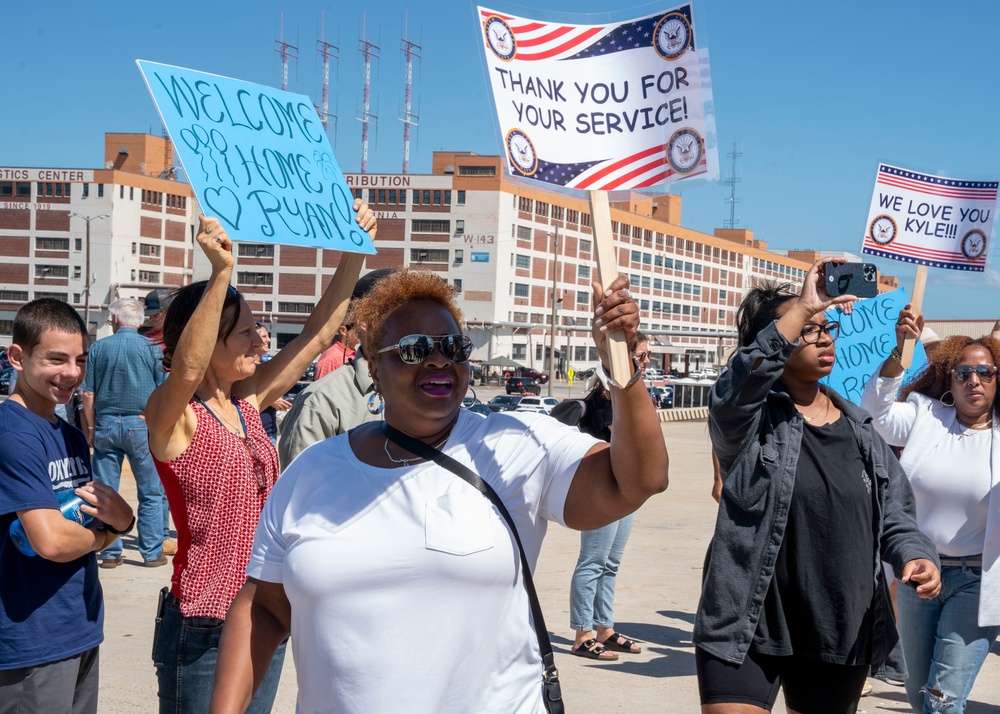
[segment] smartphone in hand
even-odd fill
[[[843,295],[852,295],[862,298],[871,298],[878,295],[878,274],[876,266],[871,263],[848,263],[825,263],[823,267],[824,273],[824,283],[827,294],[832,297]]]

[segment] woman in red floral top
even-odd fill
[[[256,359],[262,345],[249,305],[230,284],[233,267],[232,243],[217,219],[202,217],[197,240],[213,266],[210,279],[178,289],[168,310],[163,326],[164,364],[170,375],[151,395],[146,410],[150,447],[180,535],[170,588],[163,591],[154,634],[153,657],[159,685],[160,712],[207,711],[211,697],[218,644],[227,610],[243,584],[254,533],[265,500],[278,475],[277,453],[262,427],[259,412],[284,394],[332,339],[341,322],[365,256],[352,253],[343,254],[337,271],[300,334],[271,360],[258,365]],[[248,712],[269,712],[275,695],[284,654],[283,647],[277,653]],[[370,208],[356,199],[357,223],[374,238],[377,223]]]

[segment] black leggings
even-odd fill
[[[787,707],[803,714],[854,714],[869,670],[869,665],[846,665],[829,663],[806,657],[766,655],[750,651],[741,665],[736,665],[696,648],[696,664],[701,704],[738,703],[753,705],[770,711],[776,700],[779,687],[783,688]]]

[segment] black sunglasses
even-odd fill
[[[821,325],[813,323],[806,324],[802,329],[800,336],[803,342],[809,344],[813,344],[817,343],[822,333],[829,335],[832,340],[836,340],[838,336],[840,324],[839,322],[828,322]]]
[[[470,358],[473,347],[472,339],[465,335],[454,334],[435,337],[421,334],[413,334],[404,337],[396,344],[382,348],[377,352],[380,354],[398,349],[400,358],[405,363],[413,365],[422,363],[432,355],[435,344],[439,345],[441,353],[449,360],[456,363],[466,362]]]
[[[992,382],[997,373],[997,367],[993,365],[977,365],[973,366],[967,365],[963,365],[951,370],[951,375],[957,383],[963,383],[969,380],[973,373],[976,374],[980,382],[987,383]]]

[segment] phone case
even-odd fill
[[[848,294],[863,298],[872,298],[878,294],[877,269],[873,263],[827,263],[824,267],[826,293],[832,297]]]

